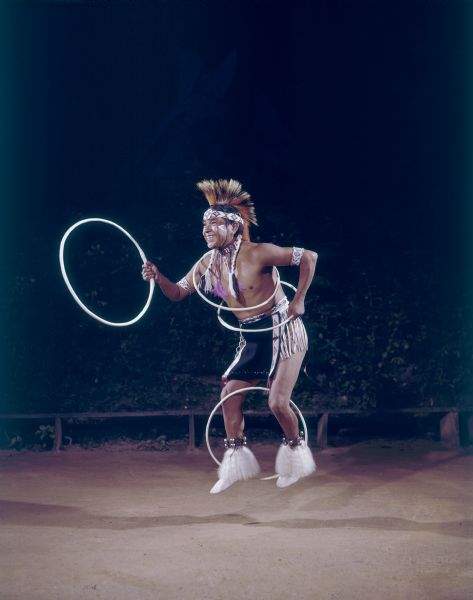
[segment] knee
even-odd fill
[[[222,399],[229,394],[233,392],[236,392],[239,388],[238,384],[234,381],[231,380],[225,384],[221,391],[221,396],[220,394],[221,399]],[[235,395],[228,399],[230,401],[237,396],[237,394],[233,394]],[[224,405],[226,404],[225,402]]]
[[[281,415],[285,415],[288,411],[288,406],[289,402],[285,394],[276,391],[273,393],[271,393],[269,400],[269,407],[273,415],[277,417]]]
[[[241,418],[241,407],[242,399],[241,395],[235,393],[234,395],[230,397],[225,400],[222,405],[222,409],[224,416],[226,420],[231,420]],[[238,386],[229,381],[222,390],[221,395],[221,399],[225,398],[229,394],[238,390]]]

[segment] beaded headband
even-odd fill
[[[203,220],[213,218],[222,217],[230,221],[233,221],[238,223],[243,224],[243,219],[239,214],[235,213],[226,212],[213,209],[214,208],[210,208],[205,211],[203,216]]]

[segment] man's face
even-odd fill
[[[222,217],[212,217],[203,220],[203,235],[209,249],[220,248],[231,242],[234,235],[234,226],[226,219]]]

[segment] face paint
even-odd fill
[[[203,235],[209,249],[219,248],[227,244],[232,239],[231,230],[231,226],[225,218],[219,217],[212,217],[208,219],[204,219],[203,226]]]

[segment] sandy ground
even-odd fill
[[[462,599],[473,598],[472,452],[446,450],[437,443],[424,441],[389,442],[377,440],[317,452],[318,473],[285,490],[277,489],[274,480],[241,482],[218,496],[208,494],[215,479],[215,468],[206,451],[143,452],[120,446],[89,450],[72,447],[61,453],[1,452],[1,599],[58,599],[249,600],[308,599]],[[276,449],[274,445],[252,446],[266,474],[271,474]]]

